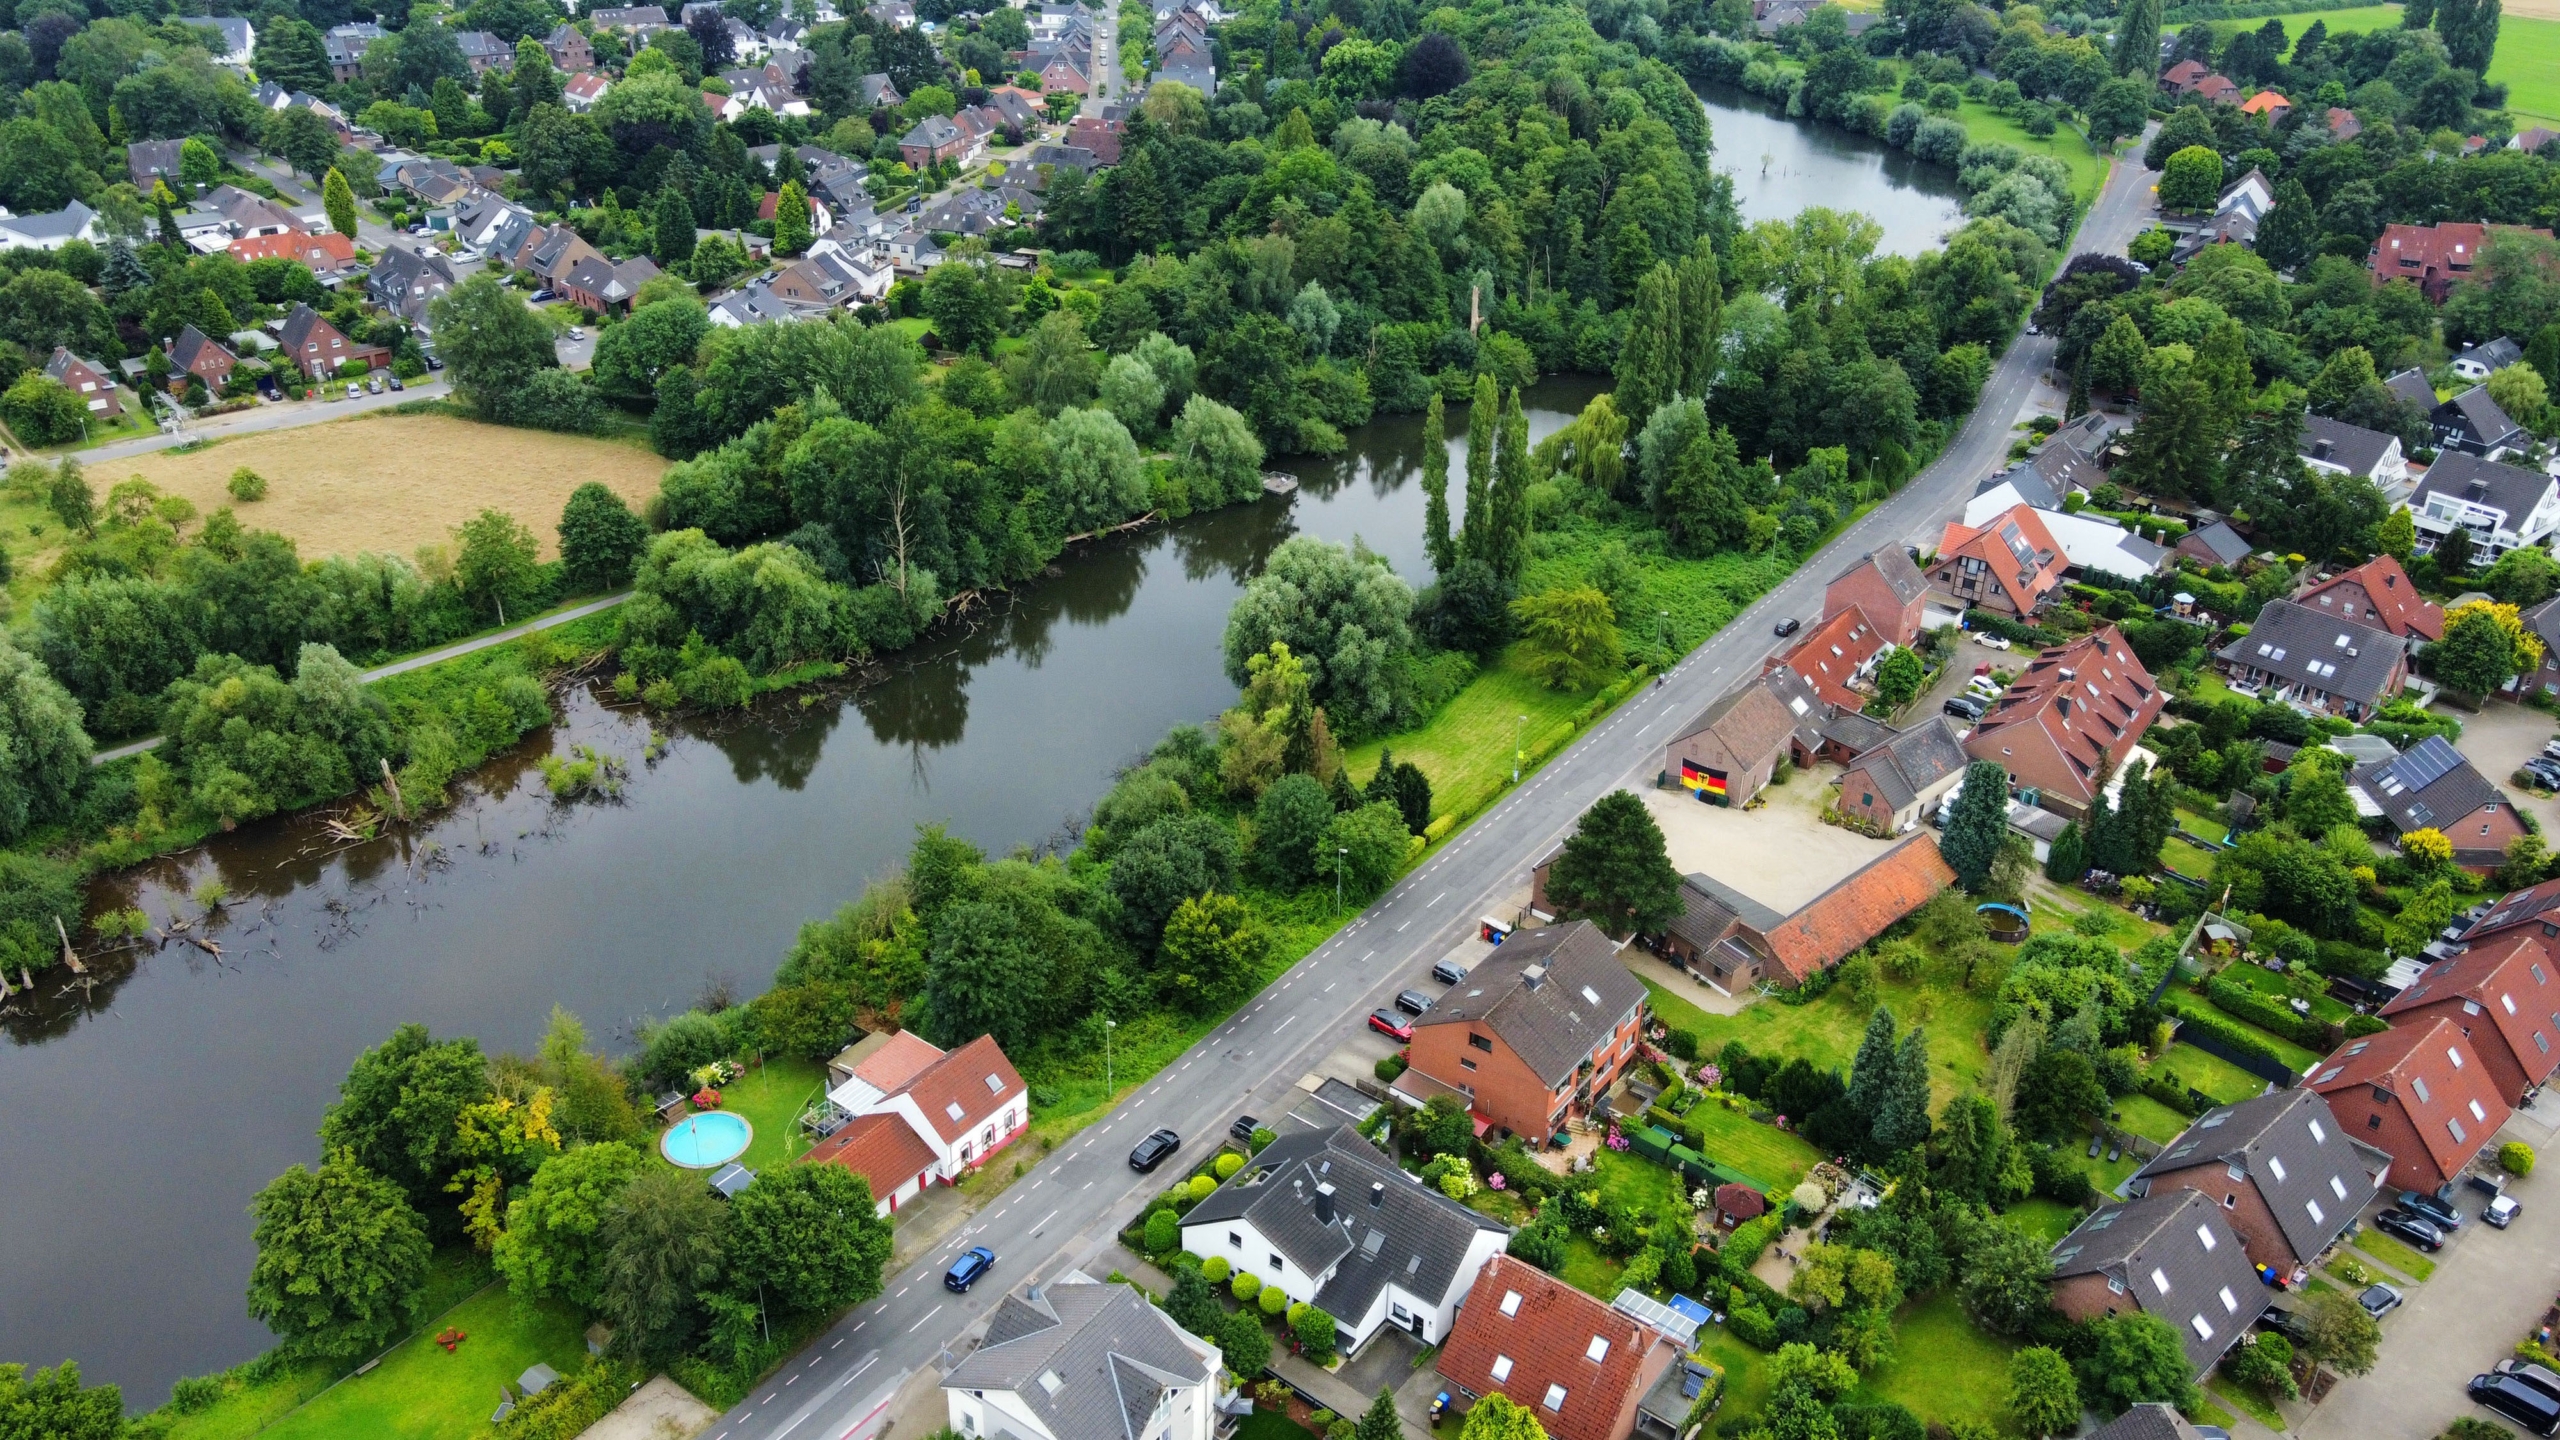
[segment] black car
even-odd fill
[[[1795,634],[1801,628],[1801,620],[1795,617],[1788,617],[1777,622],[1774,628],[1775,635],[1782,638]]]
[[[2458,1230],[2463,1223],[2463,1217],[2449,1201],[2437,1195],[2414,1191],[2403,1191],[2397,1197],[2398,1206],[2423,1218],[2445,1231]]]
[[[2474,1402],[2535,1435],[2548,1437],[2560,1430],[2560,1403],[2517,1377],[2493,1373],[2476,1375],[2467,1389]]]
[[[996,1256],[990,1248],[979,1246],[964,1252],[947,1272],[944,1282],[947,1288],[956,1293],[964,1293],[993,1266]]]
[[[2493,1368],[2495,1373],[2518,1380],[2560,1403],[2560,1374],[2542,1365],[2513,1358],[2500,1360]]]
[[[2271,1305],[2259,1318],[2259,1323],[2299,1344],[2306,1342],[2309,1337],[2309,1326],[2296,1311]]]
[[[1139,1142],[1129,1154],[1130,1167],[1141,1173],[1151,1172],[1178,1149],[1181,1142],[1178,1133],[1169,1128],[1162,1128],[1151,1133]]]
[[[2429,1252],[2439,1251],[2445,1243],[2445,1233],[2429,1220],[2395,1207],[2378,1212],[2373,1221],[2375,1228]]]
[[[1445,984],[1461,983],[1466,979],[1468,972],[1465,968],[1450,960],[1442,960],[1435,965],[1431,973],[1433,979]]]
[[[1231,1124],[1229,1132],[1231,1136],[1240,1142],[1250,1144],[1254,1132],[1258,1127],[1258,1120],[1252,1115],[1243,1115]]]
[[[1401,992],[1395,997],[1394,1003],[1397,1009],[1418,1017],[1431,1008],[1432,1001],[1430,997],[1417,990],[1408,989]]]
[[[1956,696],[1943,703],[1942,711],[1947,715],[1970,721],[1979,721],[1988,707],[1979,699],[1968,696]]]

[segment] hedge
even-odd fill
[[[1971,629],[1990,632],[2016,644],[2030,645],[2040,648],[2064,644],[2062,637],[2042,627],[2024,624],[2006,616],[1978,608],[1971,608],[1964,612],[1965,623]]]
[[[2324,1053],[2337,1046],[2336,1026],[2315,1017],[2300,1015],[2275,998],[2216,973],[2207,982],[2206,995],[2215,1007],[2227,1014],[2313,1050]]]
[[[2182,1004],[2173,1004],[2171,1008],[2184,1026],[2191,1026],[2244,1053],[2263,1058],[2270,1063],[2289,1070],[2291,1065],[2257,1034],[2204,1009]]]
[[[647,1376],[636,1367],[619,1361],[597,1360],[575,1376],[522,1403],[496,1426],[501,1440],[569,1440],[593,1426],[622,1402]]]
[[[2169,8],[2160,22],[2165,26],[2180,25],[2204,21],[2255,19],[2358,8],[2370,0],[2242,0],[2239,3],[2187,5]]]

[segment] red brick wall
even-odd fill
[[[1835,580],[1825,591],[1824,618],[1852,605],[1859,607],[1884,635],[1898,644],[1908,645],[1917,637],[1925,608],[1925,593],[1904,605],[1870,562]]]
[[[1500,1038],[1484,1027],[1455,1022],[1416,1028],[1409,1050],[1411,1067],[1454,1088],[1471,1088],[1476,1096],[1473,1109],[1497,1125],[1526,1136],[1542,1138],[1551,1132],[1545,1127],[1558,1102],[1523,1061]],[[1469,1035],[1480,1035],[1492,1043],[1491,1053],[1469,1046]]]
[[[2296,1264],[2306,1263],[2310,1257],[2297,1257],[2255,1183],[2248,1179],[2231,1179],[2225,1165],[2218,1161],[2151,1177],[2149,1194],[2157,1195],[2175,1187],[2197,1190],[2222,1208],[2223,1217],[2238,1235],[2251,1262],[2275,1268],[2280,1274],[2289,1273]],[[2237,1203],[2224,1203],[2233,1196]]]
[[[2133,1313],[2139,1310],[2131,1294],[2112,1291],[2105,1277],[2093,1273],[2074,1276],[2057,1282],[2051,1288],[2055,1308],[2075,1321],[2084,1321],[2115,1313]]]
[[[1863,821],[1880,833],[1889,833],[1896,821],[1896,816],[1881,787],[1865,768],[1853,768],[1843,773],[1838,808],[1842,814]]]

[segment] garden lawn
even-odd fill
[[[1569,1238],[1562,1268],[1558,1273],[1558,1278],[1605,1303],[1612,1301],[1622,1288],[1620,1281],[1624,1268],[1623,1263],[1600,1250],[1587,1236],[1576,1234]]]
[[[769,1059],[762,1067],[753,1069],[723,1092],[723,1108],[739,1113],[754,1126],[754,1137],[739,1161],[755,1171],[788,1163],[810,1147],[810,1140],[799,1130],[798,1118],[811,1101],[823,1094],[825,1075],[820,1064],[795,1057]]]
[[[1595,1154],[1595,1178],[1604,1198],[1615,1199],[1634,1210],[1675,1217],[1692,1213],[1678,1174],[1635,1156],[1632,1152],[1622,1153],[1603,1148]]]
[[[2053,1200],[2037,1197],[2012,1206],[2006,1213],[2007,1217],[2025,1231],[2049,1242],[2058,1241],[2072,1229],[2078,1218],[2077,1210]]]
[[[2354,1247],[2414,1280],[2423,1282],[2431,1277],[2436,1263],[2394,1238],[2369,1227],[2360,1232],[2352,1242]]]
[[[1549,690],[1529,672],[1520,647],[1516,644],[1460,691],[1422,727],[1384,740],[1399,761],[1416,764],[1431,782],[1435,815],[1446,813],[1461,800],[1480,805],[1510,779],[1515,734],[1524,749],[1578,713],[1597,690]],[[1375,770],[1380,744],[1375,742],[1349,750],[1344,759],[1352,774],[1364,780]]]
[[[1766,1189],[1783,1194],[1801,1181],[1810,1168],[1826,1157],[1800,1136],[1757,1121],[1715,1103],[1703,1102],[1683,1117],[1700,1126],[1705,1157],[1743,1173]]]
[[[2306,1071],[2321,1057],[2316,1053],[2216,1008],[2203,996],[2174,985],[2162,998],[2164,1005],[2173,1015],[2188,1013],[2209,1016],[2221,1023],[2241,1030],[2270,1050],[2279,1063],[2289,1066],[2298,1076]]]
[[[1766,1356],[1732,1336],[1722,1325],[1711,1323],[1700,1327],[1695,1352],[1723,1370],[1724,1397],[1719,1413],[1746,1416],[1757,1413],[1765,1403],[1769,1388],[1765,1368]]]
[[[2236,964],[2226,967],[2221,973],[2224,977],[2274,998],[2280,1003],[2292,998],[2292,992],[2286,989],[2283,977],[2258,965]],[[2322,992],[2307,997],[2313,1017],[2325,1022],[2343,1023],[2355,1013],[2351,1008]]]
[[[1818,1067],[1847,1068],[1855,1054],[1874,1004],[1888,1005],[1902,1025],[1923,1024],[1927,1031],[1935,1103],[1980,1085],[1989,1060],[1980,1038],[1986,1033],[1999,976],[1986,968],[1970,991],[1959,987],[1948,977],[1926,973],[1915,982],[1881,981],[1862,1004],[1837,985],[1815,1001],[1793,1006],[1772,998],[1754,1002],[1733,1016],[1710,1015],[1673,993],[1647,982],[1655,1010],[1665,1023],[1697,1034],[1701,1060],[1712,1060],[1729,1041],[1740,1039],[1754,1054],[1804,1058]]]
[[[2206,879],[2211,875],[2215,855],[2180,838],[2172,836],[2164,843],[2161,854],[2162,862],[2168,869],[2196,879]]]
[[[2091,149],[2084,136],[2068,126],[2058,127],[2053,135],[2041,139],[2029,135],[2020,123],[1983,104],[1969,100],[1963,103],[1957,116],[1974,142],[2008,144],[2028,155],[2045,154],[2060,160],[2071,173],[2075,201],[2084,208],[2095,200],[2104,183],[2108,165],[2107,156]]]
[[[492,1284],[421,1327],[420,1333],[390,1353],[375,1370],[337,1385],[261,1433],[268,1440],[325,1440],[358,1435],[394,1440],[443,1440],[492,1434],[489,1419],[503,1387],[536,1362],[547,1363],[566,1377],[585,1365],[584,1322],[573,1307],[555,1300],[520,1307],[503,1285]],[[450,1325],[469,1336],[450,1355],[430,1338]]]
[[[2134,1094],[2119,1098],[2115,1103],[2116,1124],[2128,1132],[2164,1145],[2176,1138],[2190,1122],[2184,1116],[2146,1095]]]
[[[2560,127],[2560,21],[2508,15],[2501,19],[2497,46],[2486,79],[2509,86],[2509,108],[2521,130],[2534,121]]]
[[[2156,1072],[2164,1068],[2173,1071],[2188,1085],[2225,1104],[2235,1103],[2252,1098],[2264,1092],[2267,1082],[2231,1063],[2188,1044],[2174,1044],[2152,1068]]]
[[[2178,825],[2189,833],[2216,842],[2226,841],[2228,837],[2228,827],[2219,820],[2190,809],[2180,808],[2174,811]]]
[[[2017,1344],[1980,1329],[1965,1315],[1953,1290],[1943,1289],[1931,1297],[1905,1306],[1897,1315],[1894,1356],[1867,1375],[1864,1388],[1878,1397],[1895,1401],[1917,1413],[1924,1421],[1949,1422],[1968,1419],[1994,1428],[2003,1425],[2007,1366]]]
[[[2277,1408],[2252,1389],[2217,1374],[2205,1386],[2214,1397],[2242,1411],[2270,1430],[2281,1432],[2287,1428],[2284,1418]]]

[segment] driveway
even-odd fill
[[[2512,775],[2524,760],[2538,753],[2560,727],[2551,714],[2522,705],[2500,701],[2491,703],[2477,716],[2454,709],[2446,711],[2462,722],[2464,732],[2456,747],[2492,782],[2508,793],[2523,810],[2538,817],[2545,837],[2560,837],[2560,798],[2540,797],[2509,784]]]
[[[1758,809],[1745,810],[1699,803],[1684,789],[1647,788],[1640,792],[1664,833],[1670,860],[1681,873],[1702,872],[1783,913],[1790,913],[1880,856],[1887,843],[1820,820],[1823,796],[1840,774],[1837,765],[1819,764],[1761,792],[1767,803]]]
[[[2294,1427],[2301,1440],[2433,1440],[2458,1415],[2486,1416],[2469,1403],[2463,1390],[2470,1378],[2505,1356],[2539,1321],[2560,1288],[2560,1191],[2544,1197],[2531,1179],[2512,1182],[2510,1192],[2523,1203],[2519,1217],[2504,1233],[2472,1220],[2438,1257],[2434,1275],[2423,1284],[2401,1286],[2409,1300],[2384,1320],[2379,1360],[2372,1373],[2344,1380]],[[2541,1151],[2555,1137],[2535,1117],[2519,1115],[2500,1134],[2498,1140],[2521,1139]],[[2475,1217],[2482,1197],[2466,1190],[2461,1208]]]

